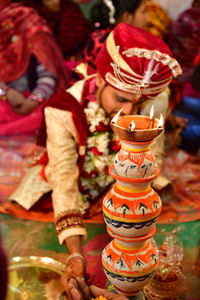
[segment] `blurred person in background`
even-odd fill
[[[93,32],[84,50],[83,55],[83,61],[88,64],[88,73],[90,74],[96,72],[96,57],[109,33],[114,28],[117,23],[123,22],[135,26],[142,28],[146,28],[145,27],[147,23],[146,8],[146,4],[145,0],[99,0],[96,5],[93,6],[91,10],[91,21]]]
[[[171,31],[167,37],[167,42],[176,58],[179,62],[183,70],[183,74],[176,80],[179,85],[179,103],[174,108],[172,127],[172,134],[173,138],[171,138],[175,143],[175,145],[186,150],[198,151],[200,144],[200,92],[199,88],[200,82],[200,70],[199,72],[200,59],[200,0],[195,0],[192,5],[192,7],[183,12],[173,24],[171,30]]]
[[[72,1],[68,0],[24,0],[23,3],[36,9],[37,11],[47,22],[54,34],[57,42],[60,48],[65,59],[70,60],[75,60],[77,56],[79,56],[84,47],[89,35],[89,26],[85,18],[78,5]]]
[[[2,0],[0,3],[0,135],[9,135],[27,133],[33,133],[38,127],[42,116],[40,107],[41,103],[49,98],[54,92],[66,87],[68,83],[68,78],[60,50],[55,41],[54,37],[45,20],[37,14],[35,10],[16,3],[12,3],[8,0]]]

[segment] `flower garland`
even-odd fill
[[[120,147],[119,143],[116,138],[109,125],[110,120],[106,116],[105,111],[95,102],[90,101],[87,108],[84,109],[86,116],[89,128],[89,135],[87,139],[87,145],[85,161],[83,167],[83,171],[80,180],[81,186],[80,190],[84,201],[88,201],[93,200],[103,192],[108,186],[114,182],[113,178],[108,174],[108,170],[109,166],[113,163],[114,156]]]

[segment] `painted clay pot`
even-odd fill
[[[141,143],[135,142],[128,142],[121,140],[121,148],[120,150],[116,155],[114,159],[114,164],[116,172],[118,175],[123,176],[129,178],[143,178],[148,177],[154,174],[155,164],[155,160],[150,148],[150,146],[151,142],[145,142]]]
[[[160,198],[156,192],[152,189],[150,185],[152,180],[157,177],[159,172],[158,169],[155,169],[154,175],[147,178],[143,178],[131,179],[119,176],[114,173],[113,165],[110,169],[110,173],[117,181],[113,186],[111,190],[107,193],[103,200],[103,213],[105,221],[108,227],[115,233],[121,236],[130,237],[136,237],[145,235],[149,233],[152,229],[157,221],[161,211],[162,205]]]
[[[109,235],[114,239],[111,243],[106,246],[102,254],[102,262],[105,273],[108,279],[117,291],[128,296],[136,295],[150,280],[154,275],[157,265],[157,256],[155,248],[151,242],[153,234],[155,233],[155,224],[160,214],[162,205],[160,198],[156,192],[151,187],[151,182],[159,175],[159,171],[150,148],[151,142],[162,132],[163,127],[159,125],[159,119],[150,120],[150,118],[145,116],[121,116],[116,120],[112,121],[111,126],[114,132],[118,135],[122,145],[121,150],[115,155],[114,165],[110,167],[109,173],[116,181],[112,188],[106,195],[103,200],[103,213]]]
[[[127,296],[135,295],[150,281],[154,274],[157,267],[157,257],[156,250],[152,244],[150,240],[133,242],[131,243],[123,243],[117,239],[113,239],[104,249],[102,255],[102,262],[104,271],[108,279],[113,285],[118,292],[123,294]]]

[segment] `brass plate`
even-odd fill
[[[32,256],[28,257],[15,257],[11,259],[9,269],[9,282],[7,300],[66,300],[65,293],[61,285],[60,281],[60,277],[64,271],[65,265],[53,259],[48,257],[43,257]]]

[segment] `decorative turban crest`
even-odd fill
[[[181,69],[179,64],[173,57],[167,45],[161,40],[145,30],[123,23],[121,23],[110,33],[97,57],[97,70],[105,81],[111,86],[122,91],[135,94],[138,99],[143,95],[149,97],[153,97],[162,92],[169,84],[173,76],[175,77],[181,74]]]

